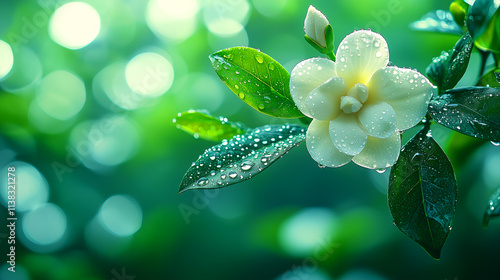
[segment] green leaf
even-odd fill
[[[415,135],[402,149],[398,160],[391,170],[389,182],[388,198],[389,206],[395,224],[402,232],[420,245],[435,259],[439,259],[441,251],[451,229],[456,206],[457,186],[453,168],[447,156],[434,139],[423,130]]]
[[[500,9],[498,9],[488,24],[484,32],[480,37],[475,40],[475,45],[480,49],[484,51],[492,52],[496,52],[496,53],[500,52]]]
[[[470,87],[451,90],[431,101],[429,105],[429,112],[434,119],[440,124],[451,129],[464,134],[470,136],[496,142],[500,142],[500,88],[482,87]]]
[[[467,68],[472,50],[473,46],[473,40],[467,32],[461,39],[460,38],[451,52],[444,52],[438,57],[434,58],[431,64],[426,68],[426,74],[429,78],[438,88],[440,93],[442,93],[447,90],[453,88],[463,76]]]
[[[478,86],[489,87],[500,87],[500,80],[499,82],[500,74],[500,68],[495,68],[497,69],[493,69],[488,72],[481,77],[478,83]]]
[[[466,24],[471,35],[473,39],[480,37],[485,31],[492,17],[493,17],[499,6],[498,1],[488,0],[476,0],[473,4],[469,9],[467,18],[466,20]]]
[[[290,94],[289,83],[290,75],[283,66],[266,54],[254,49],[246,47],[235,47],[216,52],[209,56],[213,67],[219,77],[239,98],[258,111],[271,116],[282,118],[298,118],[304,116],[297,108]]]
[[[219,142],[225,139],[229,139],[236,135],[243,134],[247,129],[243,124],[239,123],[230,122],[225,118],[221,117],[217,118],[208,114],[208,112],[202,111],[189,110],[178,114],[177,118],[174,118],[173,121],[178,129],[181,129],[188,133],[193,135],[197,138],[201,138],[206,140]]]
[[[242,135],[238,135],[228,141],[224,141],[219,145],[213,147],[205,151],[192,165],[184,176],[179,189],[179,193],[192,189],[208,189],[219,188],[234,184],[251,178],[264,170],[294,147],[298,145],[305,140],[305,129],[297,125],[268,125],[266,126],[257,128]]]
[[[465,25],[465,18],[470,7],[467,3],[462,0],[455,0],[455,1],[451,3],[449,9],[455,21],[460,27],[464,27]]]
[[[410,27],[416,30],[423,31],[435,32],[452,34],[461,36],[464,33],[460,26],[456,23],[452,15],[449,11],[441,10],[436,10],[426,14],[418,21],[413,22]]]
[[[500,189],[499,189],[490,197],[487,208],[485,211],[483,218],[483,226],[487,228],[490,219],[494,217],[500,216]]]

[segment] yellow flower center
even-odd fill
[[[348,91],[346,96],[342,96],[341,99],[340,108],[344,113],[349,114],[357,112],[361,109],[362,105],[368,98],[368,88],[363,84],[358,83],[350,89]]]

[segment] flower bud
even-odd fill
[[[321,12],[311,5],[310,5],[305,19],[304,26],[304,32],[310,39],[323,48],[327,48],[327,43],[325,37],[325,33],[326,27],[330,24],[325,15],[324,16]]]

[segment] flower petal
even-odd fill
[[[368,132],[368,135],[379,138],[387,138],[393,135],[396,131],[396,121],[397,123],[396,115],[394,109],[390,105],[385,102],[381,102],[376,104],[368,104],[364,105],[358,114],[358,118],[360,122]]]
[[[374,73],[379,69],[387,66],[389,59],[388,45],[385,40],[380,34],[365,30],[360,30],[352,33],[345,37],[340,44],[337,53],[337,71],[340,77],[344,78],[349,87],[353,86],[357,83],[366,84]]]
[[[291,74],[290,85],[291,95],[299,110],[307,116],[311,117],[311,115],[305,104],[306,96],[314,89],[321,85],[332,77],[336,77],[338,76],[336,71],[335,62],[324,58],[314,58],[305,60],[296,65]]]
[[[374,169],[382,169],[387,168],[391,166],[395,163],[398,158],[400,152],[401,146],[401,139],[399,133],[395,133],[390,137],[385,139],[372,137],[369,136],[365,147],[361,152],[352,159],[355,163],[363,167]]]
[[[368,85],[370,92],[369,100],[376,101],[376,100],[386,102],[394,109],[397,119],[397,130],[404,130],[413,127],[425,117],[433,89],[432,84],[423,75],[416,71],[409,69],[393,67],[387,67],[377,71],[372,77]]]
[[[346,164],[351,161],[352,156],[350,156],[340,152],[334,145],[330,136],[329,131],[329,122],[325,121],[313,120],[309,126],[308,130],[306,134],[306,142],[307,148],[311,156],[314,160],[320,164],[330,167],[338,167]]]
[[[335,146],[339,151],[348,155],[354,156],[358,154],[362,151],[365,146],[367,139],[367,134],[362,130],[358,124],[357,118],[356,114],[340,114],[337,118],[331,121],[329,126],[331,139],[332,139]]]
[[[306,102],[306,106],[309,112],[314,119],[325,120],[331,120],[337,117],[340,112],[340,102],[341,96],[345,94],[347,90],[347,87],[344,82],[342,78],[337,77],[333,77],[318,87],[311,91],[307,97]]]

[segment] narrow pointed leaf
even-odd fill
[[[430,65],[426,68],[426,74],[434,85],[438,87],[440,94],[447,90],[453,88],[463,76],[467,68],[472,50],[473,46],[473,41],[468,33],[459,39],[454,48],[449,52],[444,52],[438,57],[434,58]]]
[[[305,140],[305,129],[297,125],[268,125],[263,127],[257,128],[242,135],[235,136],[230,141],[224,141],[219,145],[213,147],[205,151],[192,165],[184,176],[180,186],[179,192],[183,192],[191,189],[208,189],[219,188],[234,184],[251,178],[264,170],[294,147],[298,145]]]
[[[405,234],[420,245],[435,259],[439,259],[442,248],[450,232],[455,211],[457,190],[455,175],[449,159],[434,139],[421,131],[404,146],[396,163],[392,168],[390,174],[388,196],[389,207],[396,226]]]
[[[441,10],[435,10],[437,11],[430,12],[426,14],[418,21],[412,23],[411,26],[415,30],[445,33],[459,35],[463,35],[463,31],[460,27],[455,21],[451,13],[447,11]]]
[[[202,111],[189,110],[178,114],[177,118],[173,118],[173,122],[177,128],[183,130],[188,133],[193,135],[197,138],[201,138],[206,140],[219,142],[225,139],[229,139],[236,135],[243,134],[247,129],[243,124],[239,123],[229,122],[227,118],[221,117],[216,118],[208,114],[208,112]]]
[[[258,111],[271,116],[282,118],[298,118],[303,116],[296,106],[290,94],[289,83],[290,75],[282,65],[266,54],[252,48],[244,47],[235,47],[216,52],[209,56],[213,67],[215,71],[220,78],[239,98]]]
[[[489,199],[487,208],[485,211],[483,218],[483,226],[487,228],[490,219],[494,217],[500,216],[500,189],[498,189]]]
[[[440,124],[461,133],[474,137],[496,142],[500,142],[500,88],[482,87],[470,87],[451,90],[431,101],[429,107],[429,112],[434,119]]]

